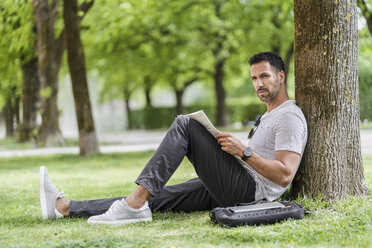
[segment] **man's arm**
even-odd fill
[[[292,180],[297,170],[297,167],[300,160],[300,155],[294,152],[288,151],[275,151],[276,156],[275,160],[268,159],[261,156],[253,151],[252,156],[248,158],[245,162],[248,164],[260,174],[266,178],[282,186],[282,187],[286,187]],[[241,158],[243,155],[243,150],[247,147],[238,139],[230,134],[222,133],[218,133],[216,137],[220,145],[222,150],[227,152],[232,155],[237,155]]]

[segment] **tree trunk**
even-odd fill
[[[292,193],[296,196],[299,192],[314,198],[321,194],[325,200],[343,199],[349,196],[366,195],[367,189],[364,179],[361,152],[359,121],[358,76],[358,32],[357,23],[358,15],[356,0],[348,1],[344,0],[334,1],[323,0],[319,1],[294,0],[295,24],[295,67],[296,89],[296,101],[303,111],[307,120],[309,133],[308,141],[299,170],[294,180]]]
[[[147,88],[145,88],[145,92],[146,104],[147,107],[152,107],[151,93],[151,89]]]
[[[216,117],[217,115],[216,125],[219,126],[226,126],[228,122],[227,121],[227,116],[226,105],[225,101],[226,95],[225,90],[223,86],[224,74],[224,67],[225,61],[221,60],[216,62],[215,67],[215,72],[214,77],[216,93],[217,106],[217,110]]]
[[[223,86],[224,74],[224,67],[226,60],[226,58],[221,57],[223,49],[223,42],[227,39],[226,35],[217,34],[215,40],[217,41],[216,46],[213,50],[213,53],[215,60],[214,68],[215,66],[214,78],[216,94],[216,123],[217,126],[226,126],[228,122],[227,119],[226,103],[225,101],[226,95],[225,90]],[[215,7],[215,13],[217,18],[222,19],[221,9],[223,1],[214,1]]]
[[[6,100],[5,106],[4,109],[5,122],[6,132],[6,137],[14,137],[15,134],[14,129],[14,110],[12,104],[11,97],[8,96]]]
[[[285,84],[287,88],[288,77],[290,69],[290,65],[291,59],[293,55],[294,51],[294,42],[292,41],[290,46],[287,51],[284,58],[284,63],[286,72],[285,83]]]
[[[22,115],[22,123],[20,127],[19,141],[24,142],[31,140],[34,136],[37,129],[37,114],[39,99],[39,80],[37,72],[37,58],[35,57],[30,60],[22,66],[23,76],[24,74],[24,79],[22,91],[22,106],[23,110]]]
[[[147,75],[144,79],[144,86],[146,102],[146,107],[152,107],[151,92],[152,86],[153,88],[153,83],[152,79],[148,76]]]
[[[69,67],[71,78],[77,119],[79,132],[79,139],[80,155],[87,155],[99,152],[97,138],[91,107],[87,81],[83,46],[80,39],[80,25],[78,15],[78,7],[77,0],[63,0],[63,6],[64,8],[63,15],[65,26],[65,34]]]
[[[125,90],[124,91],[124,96],[125,106],[127,118],[128,129],[130,130],[133,129],[132,112],[130,108],[130,93]]]
[[[282,44],[281,46],[281,40],[280,35],[278,38],[278,35],[277,30],[281,30],[282,26],[282,23],[280,19],[280,15],[282,14],[282,9],[281,4],[283,3],[278,2],[278,5],[275,6],[272,11],[273,14],[271,18],[271,22],[274,26],[276,30],[273,33],[272,41],[273,41],[271,49],[272,52],[280,56]]]
[[[20,122],[20,97],[18,95],[14,94],[14,115],[15,121],[17,128],[18,129]]]
[[[178,89],[180,90],[175,89],[174,91],[176,95],[176,110],[177,114],[183,114],[184,111],[183,106],[182,98],[183,98],[184,89]]]
[[[63,50],[63,45],[55,40],[55,24],[57,16],[57,0],[47,1],[49,0],[34,0],[34,5],[37,28],[38,73],[41,87],[43,94],[41,94],[42,108],[42,123],[39,130],[38,139],[38,145],[45,146],[64,145],[65,143],[59,127],[59,112],[57,103],[58,85],[58,72],[60,67]]]

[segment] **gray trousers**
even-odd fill
[[[242,166],[233,156],[221,150],[220,146],[212,135],[201,125],[196,121],[186,116],[181,115],[177,117],[171,126],[160,145],[137,179],[136,183],[145,187],[150,192],[152,196],[149,200],[149,205],[152,211],[182,211],[186,212],[208,210],[218,206],[232,206],[237,203],[254,201],[256,183],[246,170]],[[106,212],[113,202],[124,197],[111,198],[83,201],[71,201],[69,213],[71,217],[87,217],[100,214]],[[198,178],[192,179],[184,183],[170,186],[164,186],[180,164],[185,156],[189,159],[196,171]]]

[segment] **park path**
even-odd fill
[[[98,137],[101,142],[110,144],[112,145],[100,145],[100,153],[119,153],[141,151],[149,151],[157,149],[166,132],[164,131],[127,131],[129,132],[111,133],[100,134]],[[0,150],[0,157],[32,156],[40,155],[61,154],[79,154],[79,147],[56,147],[54,148],[43,148],[12,150]],[[367,130],[361,130],[361,138],[362,154],[372,155],[372,129]],[[233,134],[244,142],[246,142],[247,132],[230,132]]]

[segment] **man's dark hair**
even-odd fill
[[[263,52],[254,55],[249,59],[249,63],[252,67],[253,64],[258,64],[258,63],[266,61],[270,63],[270,64],[277,72],[284,71],[285,74],[285,68],[284,63],[281,57],[278,55],[274,53],[270,52]]]

